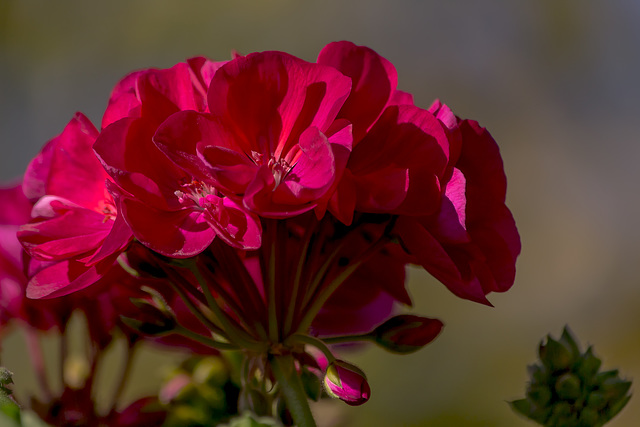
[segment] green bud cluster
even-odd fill
[[[610,420],[624,407],[632,395],[628,393],[632,382],[620,379],[618,370],[600,371],[601,360],[594,355],[591,346],[583,353],[569,329],[565,327],[560,339],[556,340],[548,335],[546,343],[541,342],[539,346],[539,363],[529,366],[530,381],[527,388],[526,398],[510,402],[511,407],[517,412],[547,427],[601,427]]]
[[[229,420],[238,413],[238,399],[240,391],[239,385],[231,377],[231,367],[229,361],[220,356],[196,356],[188,359],[173,371],[166,384],[163,391],[170,390],[167,397],[161,391],[161,397],[167,408],[167,417],[164,427],[182,427],[210,425],[218,425]]]

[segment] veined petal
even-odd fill
[[[139,201],[125,197],[120,200],[120,209],[135,237],[147,247],[165,256],[177,258],[187,258],[199,254],[212,242],[216,234],[210,227],[201,211],[193,209],[184,209],[176,211],[166,211],[155,209]]]
[[[99,210],[103,206],[105,198],[104,181],[109,177],[101,167],[92,149],[93,144],[99,133],[90,121],[82,113],[77,113],[60,135],[48,142],[41,152],[32,161],[26,171],[23,183],[23,188],[27,197],[34,201],[46,194],[59,196],[90,209]]]
[[[399,235],[403,245],[422,267],[440,281],[453,293],[462,298],[490,305],[486,298],[485,293],[479,281],[469,270],[461,272],[458,266],[438,241],[421,225],[417,219],[401,215],[397,220],[394,231]]]
[[[327,44],[320,53],[317,60],[319,64],[328,65],[333,67],[352,79],[352,89],[350,95],[340,111],[338,117],[347,119],[354,125],[354,145],[357,145],[385,108],[397,86],[397,74],[394,66],[387,60],[369,48],[362,46],[357,46],[350,42],[343,41]]]
[[[26,294],[28,298],[39,299],[63,296],[85,288],[97,282],[113,264],[113,261],[109,262],[104,262],[87,268],[83,263],[72,261],[62,261],[46,267],[37,272],[30,280],[27,286]]]
[[[278,158],[283,157],[291,146],[297,144],[301,132],[310,127],[317,127],[322,132],[330,126],[348,95],[351,85],[350,79],[331,67],[308,63],[292,56],[281,52],[263,52],[237,58],[221,67],[212,79],[208,97],[210,112],[231,126],[237,138],[237,144],[242,151],[248,154],[255,152]]]
[[[21,227],[17,236],[25,248],[31,255],[41,260],[59,260],[81,255],[94,250],[101,245],[111,228],[112,221],[105,220],[105,216],[94,211],[71,204],[65,203],[65,199],[43,198],[34,208],[34,212],[43,212],[50,211],[51,216],[39,218],[32,222]],[[47,207],[38,209],[39,204]]]

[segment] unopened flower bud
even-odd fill
[[[175,315],[162,296],[156,290],[146,287],[142,288],[149,294],[150,298],[131,298],[131,302],[140,310],[135,319],[123,316],[120,317],[123,323],[132,329],[144,335],[156,336],[165,334],[173,330],[177,324]]]
[[[558,395],[562,399],[569,400],[573,400],[578,399],[581,395],[581,386],[580,379],[575,375],[570,373],[566,373],[561,376],[557,380],[555,385],[555,389]]]
[[[412,315],[399,315],[390,319],[375,329],[373,333],[377,344],[392,352],[404,354],[415,352],[436,338],[443,328],[443,324],[440,320]]]
[[[365,403],[370,398],[370,388],[365,375],[360,369],[353,365],[340,360],[336,360],[328,366],[324,379],[325,388],[330,395],[341,400],[350,405],[355,406]]]
[[[617,369],[598,373],[601,362],[593,353],[591,347],[583,354],[569,330],[565,329],[560,340],[554,340],[550,336],[545,344],[540,344],[539,354],[541,363],[529,367],[530,382],[528,387],[526,399],[522,399],[511,402],[512,409],[543,425],[557,427],[602,426],[617,414],[626,404],[630,398],[628,392],[632,382],[620,379]]]
[[[557,341],[550,337],[549,336],[546,344],[540,344],[539,351],[540,358],[543,364],[551,371],[555,372],[569,368],[573,359],[571,350],[558,341]]]

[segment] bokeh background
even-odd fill
[[[519,225],[523,246],[516,283],[508,293],[490,296],[494,309],[457,299],[424,272],[411,270],[409,284],[417,313],[442,319],[446,324],[444,332],[433,344],[411,356],[394,356],[374,347],[348,357],[366,371],[373,391],[371,400],[361,408],[338,406],[347,426],[532,426],[511,411],[506,402],[524,396],[527,364],[534,362],[537,344],[548,332],[557,337],[567,323],[585,346],[592,343],[607,368],[619,367],[624,376],[640,382],[640,197],[640,2],[633,0],[432,1],[326,0],[319,2],[287,0],[220,1],[112,0],[107,2],[0,0],[0,177],[4,182],[20,175],[44,142],[59,133],[75,111],[81,111],[98,124],[113,84],[128,72],[138,68],[170,66],[191,56],[204,55],[217,60],[229,58],[232,51],[282,50],[312,61],[327,42],[345,39],[371,47],[390,60],[398,69],[400,89],[414,93],[416,104],[427,108],[436,97],[450,105],[459,116],[476,119],[489,129],[500,145],[509,182],[508,203]],[[132,395],[159,382],[165,361],[151,351],[152,362],[138,360],[134,370],[140,381],[127,392]],[[636,396],[610,426],[634,426],[640,419],[640,402]],[[4,363],[17,365],[22,357],[19,337],[5,347]]]

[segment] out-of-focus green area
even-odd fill
[[[424,350],[409,356],[390,355],[375,347],[348,357],[368,373],[373,398],[359,409],[338,405],[351,426],[532,426],[511,411],[505,401],[524,397],[527,364],[534,362],[537,344],[548,332],[557,336],[568,323],[584,346],[592,343],[605,368],[619,368],[628,378],[640,379],[640,199],[637,188],[640,181],[640,25],[640,2],[624,1],[557,0],[456,2],[358,0],[313,2],[289,0],[220,1],[112,0],[108,2],[1,0],[0,9],[0,177],[5,181],[20,175],[45,141],[59,133],[76,110],[85,112],[98,126],[112,86],[125,74],[140,67],[167,67],[196,54],[224,60],[234,51],[283,50],[312,61],[327,42],[344,39],[369,46],[388,58],[398,69],[400,88],[413,93],[417,104],[426,108],[438,97],[462,117],[473,118],[488,128],[500,145],[509,182],[508,201],[519,227],[523,244],[516,283],[508,293],[490,296],[494,309],[457,299],[421,270],[410,271],[410,288],[416,313],[442,319],[446,325],[442,336]],[[139,358],[134,368],[138,383],[129,392],[130,397],[161,378],[159,363]],[[19,361],[25,357],[19,339],[15,337],[6,345],[3,363],[16,372],[15,383],[21,384]],[[610,426],[632,426],[640,419],[640,404],[635,397]]]

